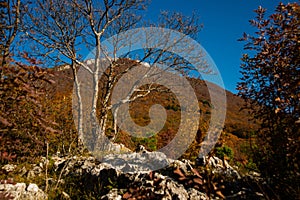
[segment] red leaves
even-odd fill
[[[54,81],[48,79],[48,70],[33,66],[28,66],[21,63],[16,63],[14,66],[13,63],[1,67],[3,77],[0,81],[0,126],[1,130],[0,135],[0,147],[1,157],[4,162],[8,160],[15,159],[31,160],[44,153],[43,151],[44,141],[47,136],[62,133],[57,127],[59,125],[53,121],[52,116],[47,116],[45,113],[45,95],[44,91],[48,82],[53,83]],[[16,155],[9,153],[10,152],[16,152]],[[24,57],[28,56],[25,52]]]
[[[128,193],[130,192],[125,192],[127,193],[123,194],[123,199],[128,199],[133,196],[132,195],[132,194]]]
[[[42,62],[33,57],[29,56],[30,55],[26,52],[22,52],[24,53],[21,53],[21,56],[31,65],[37,65],[42,64]]]
[[[215,192],[217,196],[218,195],[221,199],[226,199],[224,195],[223,195],[221,191],[217,191]]]
[[[204,182],[202,177],[196,169],[192,168],[191,171],[194,174],[188,174],[188,175],[183,172],[178,166],[173,172],[174,172],[174,174],[178,176],[178,180],[184,184],[184,185],[188,185],[198,189],[203,187]]]
[[[17,155],[15,154],[10,153],[6,152],[0,152],[0,159],[1,161],[6,160],[7,161],[11,161],[17,157]]]
[[[180,177],[178,179],[182,181],[182,180],[186,180],[186,176],[185,175],[178,166],[174,171],[174,174],[178,175]]]
[[[11,184],[15,185],[16,183],[12,180],[14,179],[10,179],[6,180],[0,180],[0,184]]]
[[[192,168],[191,170],[198,178],[202,178],[202,177],[196,169]]]
[[[277,7],[275,13],[266,18],[264,16],[264,10],[260,8],[256,11],[257,17],[250,22],[257,30],[250,38],[244,46],[245,49],[250,51],[248,58],[244,58],[241,67],[243,76],[238,88],[240,96],[246,100],[251,98],[250,104],[246,105],[246,108],[250,109],[254,120],[256,119],[262,125],[259,129],[257,138],[259,157],[257,157],[260,169],[262,174],[266,174],[267,178],[273,184],[277,182],[276,188],[283,188],[296,180],[294,175],[287,177],[286,174],[295,174],[299,171],[299,166],[293,164],[296,162],[291,157],[297,157],[297,149],[299,149],[299,143],[295,142],[299,140],[299,126],[294,122],[299,118],[300,106],[299,92],[300,72],[300,56],[299,41],[300,29],[299,12],[300,8],[299,3],[280,3]],[[280,197],[284,199],[287,197]],[[287,157],[286,155],[292,155]]]
[[[1,116],[0,117],[0,124],[1,122],[4,126],[11,127],[12,125],[9,121]]]
[[[193,178],[193,182],[199,185],[202,185],[203,183],[203,181],[199,178]]]

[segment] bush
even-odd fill
[[[132,137],[132,141],[137,145],[135,146],[142,145],[146,147],[146,149],[147,149],[151,151],[156,151],[157,149],[157,137],[158,136],[154,135],[150,137],[140,138],[136,137]],[[152,135],[150,132],[149,135]]]
[[[234,154],[233,150],[229,147],[228,146],[224,146],[222,147],[216,147],[216,156],[223,159],[226,157],[230,159],[228,160],[232,160],[234,155]]]

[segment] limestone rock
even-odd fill
[[[4,194],[14,200],[43,200],[47,199],[47,195],[35,184],[29,184],[27,188],[25,183],[18,183],[14,184],[0,184],[0,193]]]
[[[117,189],[113,189],[109,191],[109,193],[101,197],[101,200],[122,200],[122,196],[118,194],[118,190]]]
[[[136,152],[124,154],[113,154],[105,156],[103,160],[102,161],[103,163],[107,163],[111,165],[115,168],[124,172],[148,172],[152,170],[156,170],[164,167],[169,165],[171,160],[167,158],[166,155],[160,152],[151,152],[143,151],[140,153],[136,153]]]
[[[21,199],[21,198],[26,191],[25,192],[26,186],[26,184],[24,183],[17,183],[15,184],[0,184],[0,192],[6,196],[12,197],[15,200]]]
[[[229,164],[226,160],[223,160],[215,156],[211,156],[213,157],[208,157],[198,158],[198,163],[201,159],[203,166],[206,165],[212,169],[213,173],[220,174],[232,179],[240,179],[241,177],[239,173],[231,166]]]
[[[43,170],[42,169],[40,166],[34,166],[32,170],[28,171],[27,178],[30,179],[36,176],[40,176]]]
[[[190,199],[197,200],[231,198],[244,199],[250,198],[255,199],[264,199],[258,189],[248,186],[252,181],[254,184],[257,179],[251,178],[246,179],[239,174],[228,162],[215,157],[207,157],[203,158],[203,162],[208,168],[204,167],[195,169],[193,164],[188,160],[176,160],[170,159],[164,154],[160,152],[147,152],[144,147],[139,147],[135,152],[106,155],[101,163],[94,157],[88,157],[76,156],[64,157],[54,156],[51,158],[54,163],[54,170],[61,176],[59,185],[64,186],[73,185],[72,191],[61,191],[61,198],[68,199],[77,198],[75,191],[79,191],[78,194],[88,194],[95,195],[100,199],[110,200],[121,199],[163,199],[167,200],[176,199]],[[20,183],[16,184],[0,184],[0,194],[4,192],[11,195],[16,199],[44,199],[48,197],[35,184],[31,184],[26,187],[25,183]],[[46,160],[37,165],[34,165],[28,173],[33,173],[35,176],[41,174],[46,162]],[[212,191],[207,191],[209,187]]]
[[[189,198],[193,200],[206,200],[210,198],[204,193],[201,193],[201,192],[193,188],[191,188],[187,190]]]
[[[30,183],[27,188],[27,191],[30,192],[37,193],[39,191],[39,187],[35,184]]]
[[[7,172],[7,173],[12,172],[16,169],[17,166],[15,165],[9,164],[7,164],[5,165],[1,168]]]

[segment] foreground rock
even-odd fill
[[[199,165],[205,166],[209,166],[212,171],[212,173],[216,174],[220,174],[224,175],[228,180],[228,178],[233,179],[240,179],[241,177],[239,173],[231,166],[229,164],[226,160],[223,160],[217,157],[213,156],[211,157],[206,157],[198,158],[198,162],[200,161]]]
[[[125,160],[129,157],[131,162],[131,156],[139,158],[142,156],[151,157],[159,154],[155,154],[148,152],[143,152],[140,156],[134,153],[130,156],[129,155],[118,157],[120,161],[115,161],[116,166],[113,166],[113,157],[108,157],[107,159],[109,163],[99,163],[92,157],[87,158],[81,157],[75,157],[64,160],[58,157],[54,157],[56,169],[58,171],[64,170],[63,177],[71,178],[85,182],[80,188],[86,192],[88,191],[94,195],[101,196],[101,199],[109,199],[113,200],[118,199],[163,199],[167,200],[178,199],[208,199],[208,196],[204,193],[192,187],[187,187],[183,184],[175,180],[177,179],[176,171],[181,169],[186,172],[191,169],[187,165],[191,165],[188,163],[184,163],[180,161],[174,161],[168,167],[158,171],[153,171],[149,169],[153,166],[151,165],[139,164],[140,160],[134,163],[125,163],[125,164],[131,172],[125,172],[118,169],[124,165]],[[171,162],[172,160],[165,158],[167,160],[163,161],[161,155],[156,159],[162,162]],[[95,185],[100,186],[95,191]],[[168,176],[168,174],[173,175],[173,177]],[[138,169],[142,171],[134,171]]]
[[[0,185],[0,199],[22,200],[43,200],[47,199],[47,195],[35,184],[29,184],[27,187],[25,183],[8,183],[4,181],[2,181]]]
[[[202,158],[202,166],[195,167],[189,160],[173,160],[158,152],[148,152],[144,150],[133,153],[106,156],[101,163],[93,157],[60,157],[56,156],[52,157],[53,170],[58,176],[50,181],[59,187],[60,191],[55,198],[62,199],[76,199],[79,197],[83,199],[104,199],[108,200],[123,199],[162,199],[166,200],[179,199],[233,199],[264,199],[255,180],[250,177],[241,177],[239,173],[225,161],[216,157]],[[34,199],[45,199],[45,195],[36,187],[20,183],[20,184],[6,186],[0,185],[1,191],[14,196],[15,199],[25,199],[29,194]],[[15,170],[11,165],[4,168],[8,171]],[[32,171],[38,173],[37,167],[32,166]],[[44,168],[43,164],[37,165],[42,169]],[[32,174],[30,171],[26,174]]]
[[[225,198],[230,199],[263,199],[256,184],[254,179],[241,177],[239,173],[225,161],[215,157],[205,158],[203,167],[196,169],[189,160],[173,160],[158,152],[153,152],[142,151],[128,154],[110,155],[104,158],[101,164],[94,157],[80,157],[64,158],[54,157],[56,172],[62,172],[63,182],[68,183],[70,179],[78,181],[78,189],[83,193],[89,193],[92,197],[97,196],[102,199],[199,199],[221,199]],[[71,198],[75,198],[71,193]],[[158,166],[162,167],[160,170]]]
[[[126,173],[141,172],[147,172],[157,170],[165,167],[171,164],[175,160],[169,159],[166,156],[166,155],[160,152],[132,152],[132,153],[108,155],[104,157],[102,161],[103,163],[107,163],[114,167],[116,169]]]

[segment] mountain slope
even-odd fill
[[[178,130],[180,122],[180,107],[175,95],[170,92],[166,92],[162,93],[154,91],[148,96],[141,98],[130,104],[130,113],[135,123],[141,126],[145,126],[150,122],[149,111],[151,105],[158,104],[162,105],[166,109],[167,115],[167,119],[164,127],[159,133],[152,137],[146,139],[133,137],[121,130],[116,140],[117,143],[122,143],[130,149],[135,149],[138,144],[144,144],[148,150],[156,150],[161,148],[168,144],[174,137]],[[220,146],[225,144],[233,149],[237,158],[240,160],[246,158],[241,153],[240,146],[246,141],[245,139],[258,127],[251,121],[247,111],[241,109],[244,104],[244,101],[236,95],[226,90],[227,102],[226,119],[224,129],[224,134],[222,134],[220,141],[217,145]],[[189,157],[196,157],[199,149],[201,145],[200,144],[205,135],[209,122],[212,108],[209,93],[206,84],[203,80],[192,78],[187,78],[193,88],[198,99],[201,112],[201,118],[198,132],[194,142],[184,156]],[[50,70],[54,75],[55,84],[48,88],[48,96],[51,97],[51,101],[59,102],[66,99],[71,100],[73,84],[72,73],[71,69],[66,66],[61,66]],[[136,61],[126,59],[120,59],[120,61],[123,65],[124,68]],[[113,127],[111,121],[108,121],[107,135],[113,134]],[[105,88],[103,76],[99,84],[100,88],[100,97]],[[219,86],[210,83],[212,88],[211,92],[219,93],[220,89]],[[72,102],[68,102],[69,108]],[[122,71],[122,64],[119,70]]]

